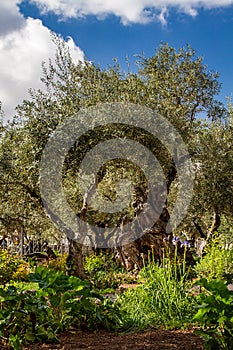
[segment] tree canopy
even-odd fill
[[[200,235],[207,237],[210,231],[219,227],[221,214],[230,218],[233,205],[233,187],[232,106],[228,110],[216,99],[221,87],[218,81],[218,74],[209,70],[204,64],[201,57],[197,57],[195,51],[189,46],[177,50],[163,43],[152,57],[138,56],[137,71],[124,72],[116,60],[113,66],[105,69],[87,61],[74,64],[67,48],[61,40],[55,38],[57,46],[57,54],[55,64],[51,60],[49,66],[42,64],[43,73],[41,78],[46,90],[30,91],[30,97],[18,106],[14,120],[1,128],[0,159],[0,171],[1,175],[0,190],[1,199],[0,210],[0,228],[7,232],[24,229],[28,235],[43,235],[60,237],[59,229],[54,226],[43,207],[39,183],[39,175],[41,156],[48,140],[59,126],[82,109],[104,103],[124,102],[144,106],[158,113],[169,120],[182,137],[191,155],[195,170],[195,176],[193,198],[186,218],[177,229],[178,234],[189,234],[193,237]],[[167,196],[164,209],[169,217],[169,210],[175,202],[179,185],[175,163],[165,146],[149,132],[136,127],[132,128],[125,125],[114,124],[99,127],[90,133],[85,133],[70,149],[65,160],[63,170],[63,184],[68,202],[79,216],[85,203],[77,180],[78,172],[82,159],[89,150],[100,142],[114,138],[131,139],[140,143],[146,147],[156,156],[165,175],[167,191]],[[120,212],[114,215],[99,213],[88,206],[85,216],[90,222],[98,226],[108,225],[113,227],[120,224],[123,220],[130,221],[145,201],[147,194],[147,183],[141,169],[128,161],[122,159],[106,162],[99,170],[97,178],[98,189],[102,196],[112,201],[116,199],[116,182],[120,179],[129,179],[135,185],[129,204]],[[128,187],[122,190],[127,195]]]

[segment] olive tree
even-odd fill
[[[87,61],[74,64],[67,48],[61,40],[55,38],[57,45],[57,54],[55,63],[50,62],[49,66],[43,65],[42,80],[45,86],[45,91],[30,90],[30,98],[18,106],[16,117],[13,124],[9,125],[1,146],[2,161],[7,158],[7,162],[4,166],[4,178],[1,189],[3,197],[9,205],[10,215],[20,222],[22,217],[25,226],[30,226],[32,222],[40,228],[49,227],[47,213],[70,238],[70,247],[69,264],[74,266],[73,273],[85,277],[82,264],[82,244],[74,240],[67,227],[61,223],[52,211],[45,211],[40,191],[39,180],[40,163],[44,148],[58,127],[81,110],[105,103],[129,103],[149,108],[167,119],[181,135],[192,156],[196,157],[197,144],[196,139],[197,131],[200,136],[199,144],[205,139],[204,134],[210,132],[200,128],[199,113],[214,121],[223,117],[225,109],[215,98],[220,89],[217,73],[210,72],[193,50],[188,46],[177,51],[166,44],[160,46],[152,57],[138,57],[138,71],[124,73],[117,62],[111,67],[104,69]],[[144,206],[148,193],[147,182],[140,169],[133,164],[123,159],[107,162],[98,172],[93,185],[97,186],[102,196],[114,202],[116,196],[116,179],[130,178],[134,184],[133,194],[129,204],[122,212],[111,215],[94,211],[88,204],[87,197],[93,195],[90,187],[84,197],[80,192],[80,186],[77,180],[78,170],[85,154],[94,146],[107,139],[132,139],[142,144],[156,156],[165,175],[167,195],[160,217],[141,237],[120,248],[118,252],[123,262],[130,268],[136,265],[140,268],[142,252],[146,254],[153,246],[160,256],[165,245],[166,227],[170,217],[169,210],[176,195],[176,189],[178,185],[176,165],[172,156],[163,144],[148,131],[112,123],[86,133],[71,147],[64,161],[62,174],[64,189],[69,203],[78,217],[91,223],[96,227],[117,227],[133,220]],[[201,151],[197,154],[205,168],[204,144]],[[15,211],[16,197],[19,202]],[[1,211],[6,213],[6,208],[1,207]],[[5,192],[4,185],[10,186]],[[198,177],[204,176],[199,172]],[[93,247],[97,246],[94,240]],[[128,190],[122,191],[127,194]]]

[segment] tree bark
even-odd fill
[[[82,279],[87,279],[87,274],[85,273],[83,261],[83,244],[74,240],[70,238],[68,239],[69,243],[69,250],[67,260],[66,262],[67,266],[67,271],[69,275],[73,275],[78,277]],[[84,196],[83,200],[83,204],[80,212],[78,215],[80,219],[85,221],[86,215],[88,209],[88,205],[89,201],[95,192],[96,188],[96,184],[92,184]],[[82,232],[82,237],[83,235],[82,241],[84,241],[85,237],[87,234],[87,232]]]
[[[214,209],[213,219],[212,220],[212,224],[209,230],[208,235],[208,240],[211,237],[213,233],[217,231],[221,224],[221,219],[219,214],[218,209],[216,206]]]
[[[69,241],[69,251],[68,256],[66,261],[67,265],[67,271],[69,275],[73,275],[78,277],[81,279],[87,279],[87,275],[85,272],[83,262],[83,253],[82,251],[83,245],[79,243],[74,240],[68,239]]]

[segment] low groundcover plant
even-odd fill
[[[195,332],[203,337],[205,341],[204,343],[205,349],[212,350],[224,349],[225,350],[233,350],[233,291],[228,290],[226,281],[220,280],[213,280],[209,282],[204,278],[196,282],[197,285],[200,285],[203,291],[198,298],[199,302],[198,311],[192,320],[202,326],[201,329]]]

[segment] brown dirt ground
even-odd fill
[[[92,332],[88,331],[77,331],[74,333],[66,332],[60,336],[60,343],[56,344],[33,344],[24,348],[24,350],[81,350],[85,349],[96,350],[130,350],[128,349],[137,350],[170,350],[174,349],[179,350],[203,350],[202,341],[199,337],[193,334],[193,331],[185,331],[177,330],[173,331],[163,330],[153,330],[142,333],[135,333],[119,334],[111,332],[103,331]]]

